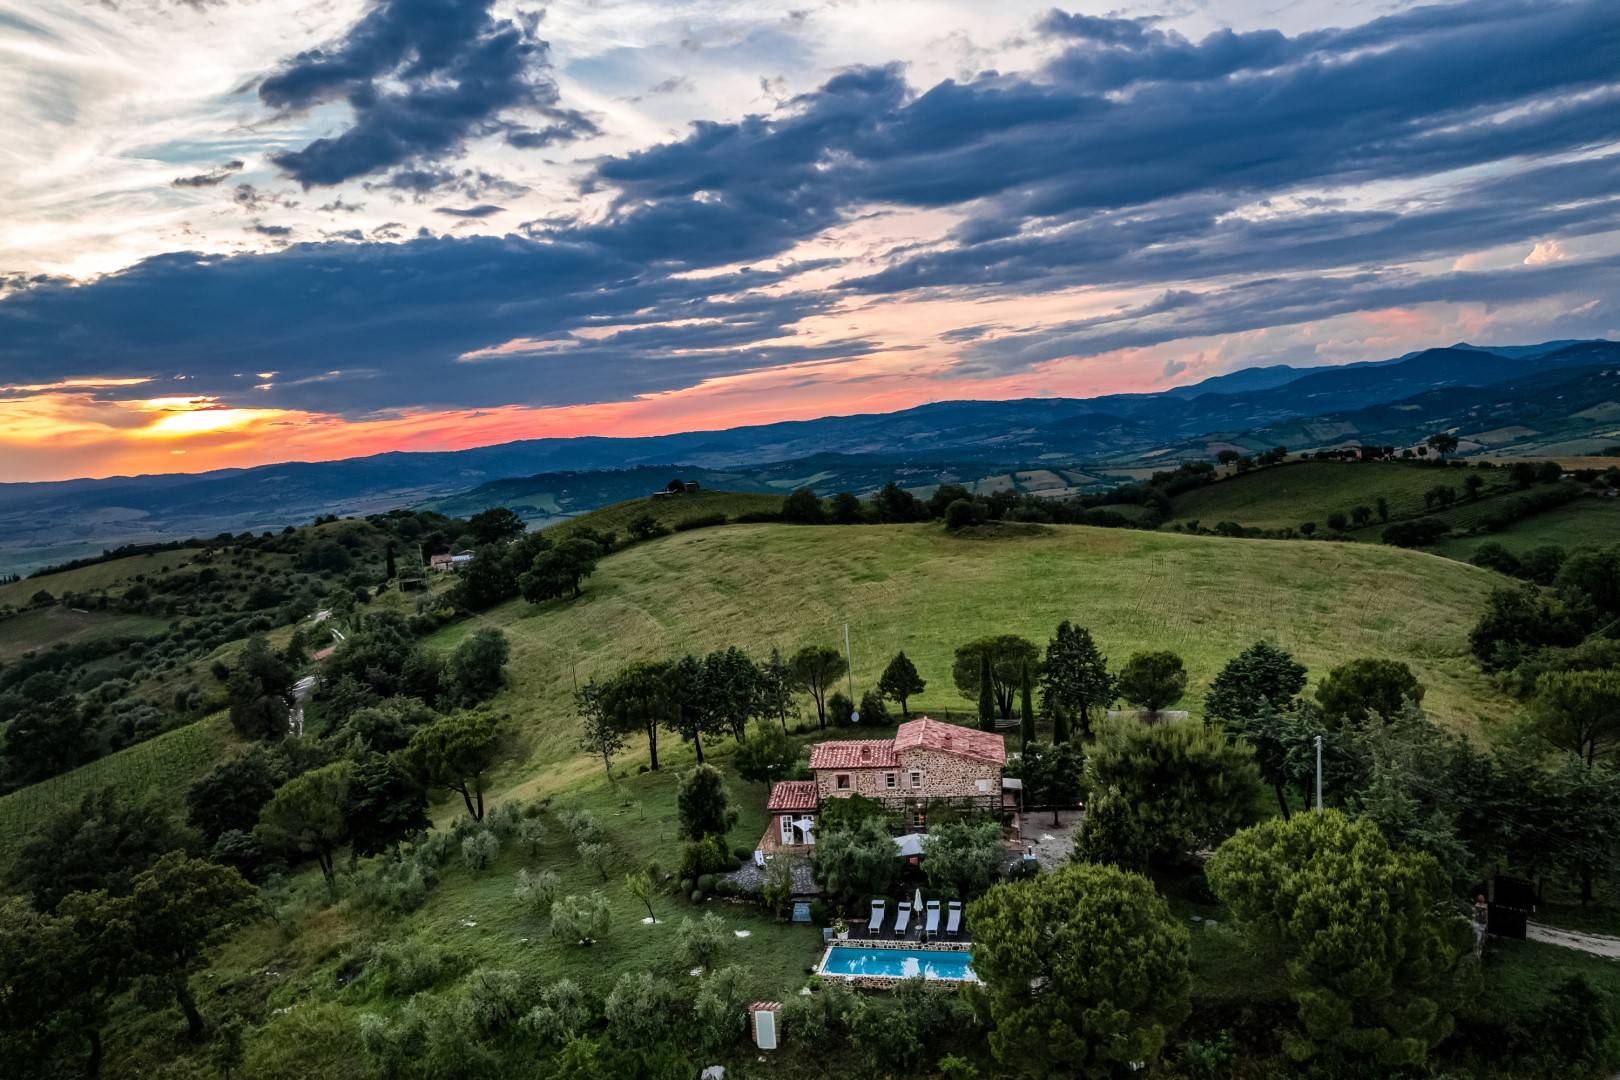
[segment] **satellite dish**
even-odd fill
[[[859,723],[860,719],[860,714],[858,710],[853,710],[851,714],[851,723]]]

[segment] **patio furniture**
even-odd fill
[[[952,937],[957,936],[960,930],[962,911],[962,903],[958,900],[952,900],[947,907],[947,914],[946,935]]]
[[[868,932],[875,935],[880,932],[885,918],[886,910],[886,901],[882,899],[873,899],[871,903],[871,911],[868,926]]]
[[[898,908],[895,926],[895,933],[897,938],[903,938],[907,935],[911,914],[911,908],[903,904]]]
[[[926,913],[925,936],[931,939],[938,934],[940,915],[940,902],[936,900],[927,901]]]

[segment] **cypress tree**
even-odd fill
[[[979,682],[980,684],[978,706],[981,730],[990,731],[995,730],[995,702],[992,683],[991,665],[988,651],[983,651],[981,656]]]
[[[1028,663],[1021,665],[1021,737],[1022,745],[1025,749],[1036,738],[1031,682]]]
[[[1069,741],[1069,726],[1065,715],[1061,712],[1053,712],[1053,744],[1062,744]]]
[[[390,581],[394,579],[396,575],[396,559],[394,546],[391,541],[386,548],[386,562],[385,581]]]

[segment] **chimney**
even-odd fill
[[[870,760],[872,755],[872,750],[870,744],[863,744],[861,748],[861,758],[864,762]]]

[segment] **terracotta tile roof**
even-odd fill
[[[895,740],[835,740],[818,743],[812,747],[809,765],[811,769],[885,768],[896,768]]]
[[[811,810],[817,809],[819,798],[817,781],[781,781],[774,784],[770,792],[767,805],[768,811],[788,811]]]
[[[973,759],[998,764],[1005,764],[1006,754],[1004,740],[1001,735],[920,717],[900,725],[892,744],[896,752],[919,747],[956,754]]]

